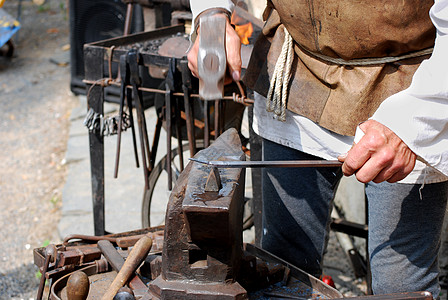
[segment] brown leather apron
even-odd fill
[[[310,119],[325,128],[343,135],[353,135],[358,124],[371,116],[384,99],[408,87],[417,68],[429,55],[420,55],[390,63],[378,62],[378,58],[399,57],[432,47],[435,39],[435,29],[429,17],[429,10],[434,2],[426,0],[369,0],[365,1],[343,0],[271,0],[264,14],[267,18],[264,28],[257,41],[244,80],[247,86],[266,96],[269,88],[269,83],[284,40],[284,25],[294,40],[295,57],[292,68],[292,78],[289,85],[287,109]],[[361,59],[375,63],[366,65],[349,65]],[[349,63],[340,62],[344,60]]]

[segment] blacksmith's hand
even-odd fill
[[[385,181],[392,183],[404,179],[414,168],[417,156],[395,133],[385,126],[378,122],[373,120],[369,120],[359,125],[360,129],[364,132],[364,136],[355,144],[352,147],[347,154],[338,157],[339,161],[343,162],[342,169],[344,175],[349,176],[354,174],[359,181],[365,183],[372,181],[378,183]]]
[[[228,67],[228,74],[232,77],[226,76],[225,85],[233,81],[239,81],[241,76],[241,68],[242,64],[241,55],[241,43],[240,39],[238,35],[234,29],[230,24],[228,17],[224,14],[217,14],[213,17],[221,17],[226,18],[226,56]],[[197,37],[187,56],[188,60],[188,65],[192,73],[196,77],[198,77],[198,70],[197,59],[198,55],[199,45],[200,28],[198,28],[197,33]]]

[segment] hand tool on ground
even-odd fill
[[[42,272],[41,273],[41,277],[39,286],[36,299],[39,300],[43,299],[42,298],[44,287],[46,279],[46,273],[51,260],[54,259],[54,258],[51,251],[47,251],[47,249],[50,249],[50,245],[46,248],[45,253],[45,259]]]
[[[117,178],[118,174],[119,162],[120,155],[121,137],[123,123],[124,111],[123,112],[125,102],[126,92],[126,87],[129,80],[129,76],[127,70],[127,66],[126,55],[124,54],[120,56],[120,73],[121,81],[120,92],[119,115],[118,121],[117,138],[117,143],[115,163],[114,178]],[[132,113],[132,111],[129,112]]]
[[[130,80],[132,85],[133,91],[133,98],[136,106],[141,148],[142,159],[143,167],[144,171],[145,189],[149,189],[149,181],[148,183],[149,172],[151,169],[151,161],[148,159],[151,157],[151,153],[149,149],[149,144],[146,123],[143,106],[142,93],[139,89],[141,83],[141,79],[139,74],[138,57],[138,53],[132,50],[128,52],[128,56],[127,58],[129,66],[130,74]]]
[[[124,287],[122,287],[117,293],[113,299],[114,300],[135,300],[134,294],[128,288]]]
[[[82,271],[77,271],[70,275],[70,276],[67,282],[67,288],[66,286],[67,295],[67,299],[70,300],[86,300],[89,292],[90,284],[87,274]]]
[[[199,96],[204,100],[215,100],[223,97],[224,79],[227,65],[225,48],[226,26],[226,19],[218,17],[209,17],[205,16],[200,19],[200,29],[198,57]]]
[[[126,102],[128,107],[129,115],[129,120],[131,129],[133,145],[135,161],[136,161],[136,167],[138,168],[140,167],[139,163],[137,145],[135,130],[133,113],[132,94],[132,89],[128,88],[126,88]],[[128,72],[127,76],[129,76],[129,72],[128,67],[127,65],[125,71]]]
[[[342,162],[335,160],[302,160],[280,161],[244,161],[236,160],[210,161],[202,160],[194,158],[188,158],[192,161],[218,168],[271,168],[310,167],[338,167],[342,166]]]
[[[112,300],[115,295],[121,287],[125,284],[147,256],[151,248],[152,244],[152,240],[148,234],[144,236],[135,244],[130,253],[116,277],[102,298],[104,300]]]
[[[106,240],[100,240],[97,245],[101,250],[104,256],[115,271],[119,272],[123,266],[125,261],[115,248],[110,241]],[[147,290],[147,287],[143,281],[142,281],[138,275],[134,275],[129,281],[129,285],[132,289],[135,296],[144,296]]]

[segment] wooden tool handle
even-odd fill
[[[152,244],[152,240],[148,234],[141,237],[134,246],[126,260],[121,269],[105,294],[103,295],[102,300],[112,300],[120,288],[128,281],[131,276],[140,265],[147,256],[151,248]]]

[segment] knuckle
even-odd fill
[[[365,140],[366,146],[370,149],[377,149],[381,147],[386,144],[386,137],[378,133],[374,133],[365,136],[366,139]]]
[[[362,183],[368,183],[370,180],[371,179],[366,177],[368,176],[366,176],[362,173],[361,172],[357,172],[355,175],[358,181]]]
[[[377,158],[378,165],[382,166],[390,164],[390,163],[395,161],[395,153],[391,151],[382,151],[377,155],[376,159]]]
[[[344,164],[342,166],[342,171],[345,176],[350,176],[354,174],[355,170],[346,162],[344,162]]]

